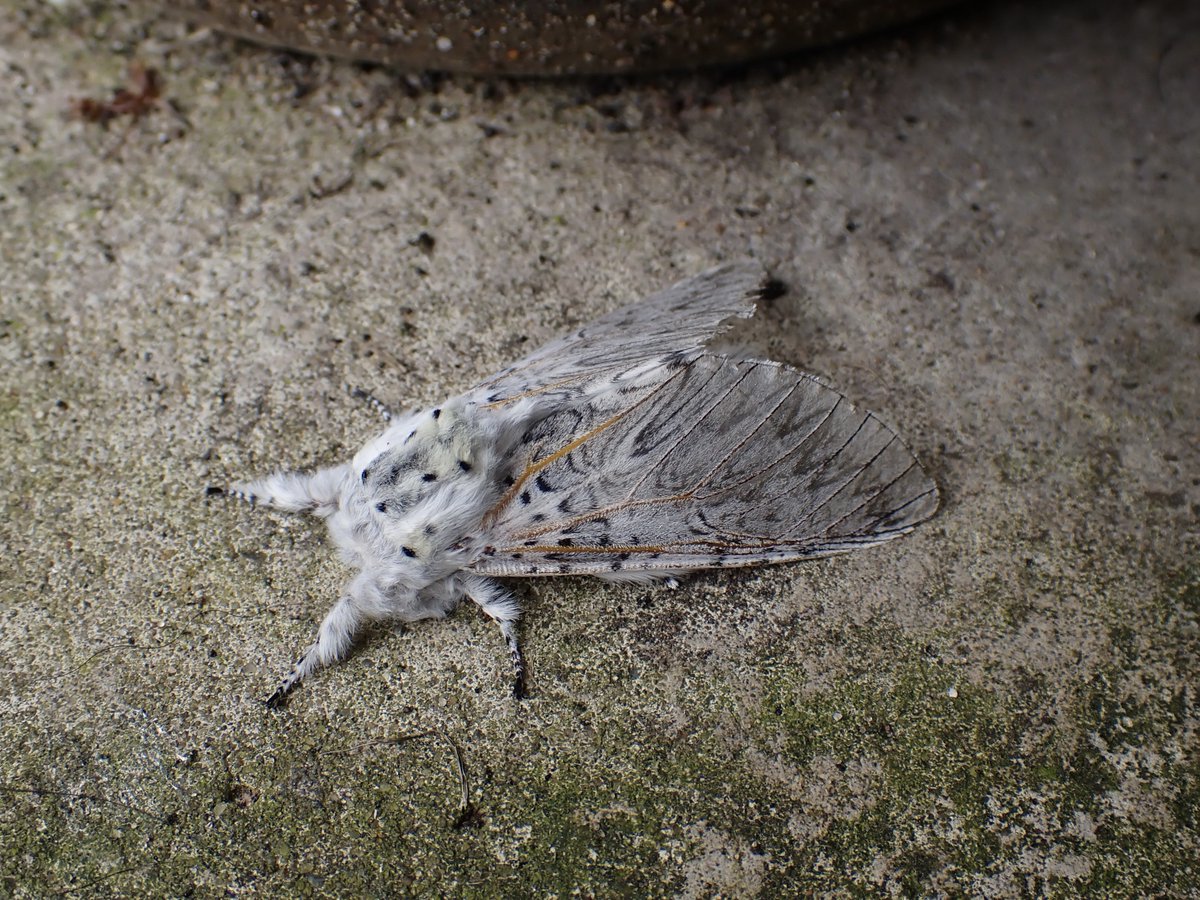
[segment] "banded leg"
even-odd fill
[[[518,641],[515,622],[498,620],[499,627],[507,645],[514,674],[513,695],[516,699],[523,699],[527,696],[525,663]]]
[[[385,403],[369,392],[361,388],[354,387],[348,388],[351,395],[354,399],[364,401],[374,409],[382,418],[386,422],[390,422],[394,416],[393,411]]]
[[[270,708],[279,708],[289,693],[306,677],[318,668],[329,665],[341,659],[349,649],[361,622],[361,617],[348,597],[342,597],[329,612],[320,626],[317,637],[301,655],[292,669],[265,703]]]
[[[498,623],[508,649],[513,672],[513,696],[520,700],[526,697],[526,673],[523,655],[520,648],[517,632],[517,622],[520,617],[519,604],[513,596],[491,579],[468,575],[463,578],[463,586],[466,593],[488,616]]]
[[[237,483],[223,490],[209,488],[208,493],[222,493],[256,506],[263,506],[290,512],[312,512],[320,516],[330,515],[337,507],[338,497],[343,483],[348,476],[348,466],[339,465],[322,469],[312,473],[278,472],[268,477],[249,482]]]

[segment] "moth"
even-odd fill
[[[276,707],[310,672],[341,659],[365,623],[375,620],[413,621],[446,615],[467,597],[497,623],[511,657],[516,695],[525,693],[525,668],[516,628],[521,608],[505,582],[514,577],[589,575],[608,581],[669,582],[686,572],[805,560],[872,546],[906,533],[936,512],[939,490],[894,431],[821,380],[780,363],[723,354],[709,345],[731,320],[748,317],[773,286],[757,263],[716,267],[599,319],[539,350],[444,404],[398,416],[383,410],[388,426],[349,461],[310,473],[284,472],[233,486],[227,492],[249,503],[322,517],[345,562],[358,571],[320,625],[317,635],[267,702]]]

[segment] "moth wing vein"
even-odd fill
[[[661,465],[682,443],[684,439],[703,423],[716,407],[728,397],[745,376],[744,374],[739,380],[732,385],[700,416],[691,424],[683,434],[679,435],[665,451],[654,466],[649,467],[644,475],[633,486],[626,497],[631,500],[657,466]],[[715,369],[705,381],[697,393],[707,387],[718,374]],[[696,485],[690,490],[694,492]]]
[[[838,519],[826,526],[824,533],[828,534],[844,521],[858,512],[882,495],[907,475],[917,464],[914,457],[905,469],[872,494],[864,499],[856,506],[848,511]],[[876,517],[871,524],[880,521],[892,512],[888,512]],[[897,439],[895,434],[887,446],[889,447]],[[864,529],[857,533],[866,533]],[[861,471],[866,471],[866,467]]]
[[[709,484],[718,471],[724,467],[748,445],[754,437],[771,419],[780,408],[788,401],[798,388],[798,383],[791,387],[787,393],[758,423],[754,428],[696,483],[692,491],[698,492],[700,488]],[[743,481],[761,477],[770,466],[764,468],[751,473]]]
[[[798,452],[825,424],[833,415],[845,398],[838,394],[837,399],[822,419],[802,438],[774,460],[760,469],[752,472],[736,481],[724,484],[716,490],[706,494],[699,495],[701,499],[708,499],[733,490],[753,480],[761,480],[770,471]]]
[[[895,433],[890,433],[889,441],[865,464],[860,466],[833,491],[793,524],[788,530],[795,531],[805,522],[811,521],[818,512],[826,506],[874,463],[897,439]],[[815,474],[823,472],[839,457],[873,417],[867,413],[852,436],[833,454],[824,461]]]

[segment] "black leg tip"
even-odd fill
[[[211,485],[206,487],[205,494],[208,497],[219,496],[223,496],[226,492],[224,488]]]
[[[761,286],[759,294],[760,298],[768,302],[776,299],[787,293],[788,289],[786,284],[779,280],[775,279],[770,279]]]
[[[286,706],[288,692],[281,687],[274,692],[265,702],[266,707],[273,710],[280,709]]]

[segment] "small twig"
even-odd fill
[[[347,748],[320,750],[318,755],[345,755],[349,753],[380,746],[405,743],[409,741],[425,738],[435,735],[434,730],[402,735],[396,737],[363,742]]]
[[[480,824],[482,817],[479,811],[470,800],[469,784],[462,751],[457,744],[444,733],[439,732],[440,736],[448,742],[453,750],[460,783],[461,792],[459,813],[452,824],[457,831],[468,826]]]
[[[138,870],[141,866],[131,866],[126,868],[120,869],[110,872],[79,885],[64,888],[56,892],[55,896],[65,896],[88,889],[112,878]]]
[[[342,755],[377,746],[404,743],[409,741],[433,737],[438,737],[445,741],[452,750],[460,789],[459,810],[452,823],[452,827],[456,830],[479,823],[483,817],[476,806],[471,802],[469,782],[463,752],[454,740],[446,733],[439,729],[402,735],[397,737],[365,742],[343,749],[333,749],[318,751],[322,755]]]

